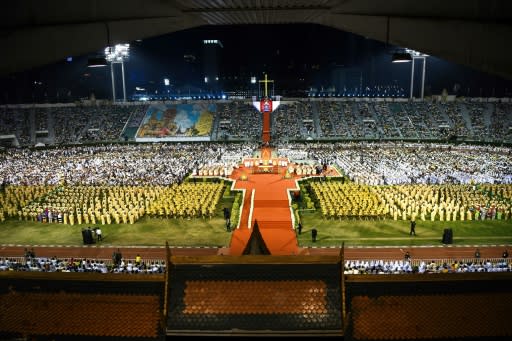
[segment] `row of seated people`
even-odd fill
[[[161,260],[147,261],[143,261],[135,259],[123,259],[117,264],[111,260],[103,259],[71,258],[62,259],[55,257],[32,257],[25,259],[18,257],[5,257],[0,259],[0,271],[19,271],[42,272],[79,272],[84,273],[88,272],[103,273],[136,274],[161,274],[165,272],[165,262]]]
[[[194,176],[212,176],[229,177],[233,173],[234,169],[238,168],[238,165],[234,163],[228,164],[222,163],[212,163],[205,165],[200,165],[196,168],[193,169],[191,175]]]
[[[455,273],[512,272],[512,262],[505,258],[500,259],[486,260],[477,259],[460,261],[456,260],[449,261],[445,260],[393,260],[346,260],[344,266],[344,274],[410,274]],[[147,262],[135,259],[131,260],[122,259],[116,264],[112,261],[81,258],[60,259],[55,257],[48,258],[44,257],[36,257],[25,259],[10,257],[0,258],[0,271],[24,271],[47,272],[86,272],[129,274],[161,274],[165,272],[165,261],[155,261]]]
[[[442,260],[433,260],[429,261],[423,260],[418,260],[414,261],[408,260],[346,260],[344,267],[344,274],[421,274],[446,273],[505,272],[512,272],[512,263],[507,259],[498,259],[481,261],[477,259],[466,261],[462,261],[454,260],[450,261]]]
[[[249,168],[261,166],[275,166],[284,167],[288,166],[289,161],[288,160],[278,159],[245,159],[243,163],[244,167]]]

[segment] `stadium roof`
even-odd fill
[[[310,23],[323,25],[358,34],[394,45],[406,47],[480,70],[512,79],[512,63],[508,62],[511,49],[509,38],[512,34],[512,2],[505,0],[434,0],[426,1],[392,0],[383,1],[365,0],[352,1],[340,0],[179,0],[172,1],[152,0],[82,0],[78,1],[56,0],[20,0],[3,3],[0,43],[3,51],[0,61],[0,74],[7,74],[58,61],[70,55],[80,55],[97,51],[107,45],[142,39],[205,25],[270,24]]]

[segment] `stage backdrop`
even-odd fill
[[[209,141],[215,114],[217,109],[216,104],[208,103],[196,103],[192,104],[163,104],[151,105],[148,109],[144,118],[142,121],[135,138],[137,142],[172,141]]]

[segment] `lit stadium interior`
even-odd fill
[[[175,337],[306,337],[354,340],[508,340],[512,335],[512,263],[508,254],[512,240],[512,64],[509,60],[512,2],[471,0],[415,2],[403,0],[386,1],[196,0],[20,1],[3,5],[0,68],[0,340],[169,340]],[[255,31],[262,41],[248,39]]]

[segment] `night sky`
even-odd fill
[[[163,78],[171,79],[171,89],[184,91],[188,89],[200,90],[203,85],[203,39],[216,39],[222,42],[219,70],[222,76],[231,80],[231,87],[248,88],[251,75],[261,79],[266,72],[275,81],[276,93],[284,95],[291,94],[298,89],[327,89],[333,85],[332,70],[349,70],[350,74],[361,75],[362,86],[395,85],[408,91],[410,79],[410,64],[390,64],[391,54],[395,47],[357,35],[318,25],[301,24],[297,25],[252,25],[230,26],[205,26],[131,43],[130,59],[125,63],[127,95],[133,94],[136,86],[144,88],[151,93],[164,91]],[[1,103],[64,102],[89,97],[92,92],[98,98],[111,98],[110,68],[86,68],[87,58],[94,55],[93,51],[85,56],[73,56],[73,62],[64,61],[0,78]],[[431,56],[428,60],[425,85],[425,95],[438,94],[445,88],[451,94],[475,96],[512,96],[512,81],[479,72],[469,68],[451,63]],[[418,64],[415,73],[415,89],[419,89],[421,70]],[[116,87],[121,91],[120,69],[116,69]],[[186,62],[184,55],[196,57]],[[342,85],[338,84],[335,90],[340,92]],[[232,81],[237,76],[237,82]]]

